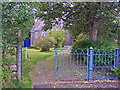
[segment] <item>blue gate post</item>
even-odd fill
[[[92,80],[92,72],[93,60],[93,49],[94,48],[90,47],[90,56],[89,69],[89,80]]]
[[[119,48],[117,48],[117,56],[116,67],[120,66],[119,65]],[[118,77],[115,78],[118,79]]]
[[[119,62],[119,48],[117,48],[117,60],[116,65],[118,68]]]
[[[21,76],[22,74],[22,45],[21,47]]]
[[[89,56],[88,57],[89,53],[89,49],[87,49],[87,79],[88,81],[88,74],[89,76],[88,71],[89,67],[88,66],[89,65],[88,62],[89,58],[88,60]]]
[[[57,47],[55,50],[55,80],[57,80]]]

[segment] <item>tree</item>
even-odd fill
[[[53,38],[55,41],[55,48],[56,48],[60,47],[60,43],[61,45],[62,43],[65,39],[66,35],[65,34],[65,30],[60,29],[56,29],[55,26],[52,30],[48,31],[48,36]]]
[[[118,34],[118,44],[120,49],[120,11],[119,12],[119,16],[118,21],[119,21]],[[119,1],[119,5],[118,9],[120,10],[120,2]]]
[[[99,24],[104,23],[104,21],[108,21],[108,22],[112,20],[116,20],[116,16],[118,16],[118,9],[117,11],[115,10],[118,6],[118,3],[106,3],[101,2],[87,3],[73,2],[75,3],[65,2],[67,3],[59,2],[61,3],[56,3],[50,2],[52,3],[44,3],[42,7],[41,8],[43,17],[45,20],[45,22],[49,22],[49,26],[48,24],[44,27],[50,27],[50,29],[54,19],[55,20],[57,24],[57,22],[56,18],[62,19],[65,23],[65,28],[71,30],[75,30],[70,32],[74,32],[76,33],[75,36],[76,36],[77,33],[78,36],[78,33],[75,32],[79,32],[77,31],[82,32],[89,32],[89,39],[96,40],[97,40],[98,32],[98,28],[97,28]],[[70,28],[73,27],[72,29]]]
[[[104,21],[106,22],[99,24],[98,29],[98,39],[105,40],[105,39],[111,41],[115,42],[116,43],[117,43],[118,33],[117,34],[118,30],[118,26],[119,27],[117,22],[116,21],[112,21],[112,20],[108,22]]]
[[[16,48],[16,60],[18,68],[17,75],[18,80],[21,81],[21,61],[20,63],[21,59],[21,53],[20,55],[21,49],[21,44],[22,40],[26,37],[30,30],[30,28],[26,27],[26,22],[30,21],[30,19],[34,16],[36,12],[32,10],[35,8],[35,4],[37,8],[37,5],[39,5],[39,3],[33,3],[23,2],[25,3],[19,2],[3,2],[2,7],[3,5],[2,12],[2,19],[3,17],[2,25],[3,23],[2,28],[2,40],[3,38],[2,43],[3,49],[2,54],[3,52],[3,58],[5,57],[4,54],[5,56],[5,51],[11,48],[12,46],[12,48]],[[31,24],[32,25],[28,27],[30,27],[34,26]]]

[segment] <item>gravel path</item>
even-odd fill
[[[119,87],[118,82],[114,81],[110,82],[111,81],[107,82],[108,81],[100,82],[96,81],[98,82],[93,81],[95,82],[79,82],[81,81],[77,82],[71,82],[73,81],[69,82],[66,82],[62,83],[64,82],[53,84],[44,84],[38,85],[34,85],[34,88],[116,88],[117,89]]]
[[[30,75],[33,82],[33,88],[118,88],[118,86],[120,90],[120,82],[117,80],[103,80],[87,81],[55,81],[55,77],[54,73],[55,73],[54,67],[55,69],[54,65],[54,61],[55,57],[54,55],[52,56],[47,59],[43,61],[38,62],[34,67],[34,70],[28,74]]]

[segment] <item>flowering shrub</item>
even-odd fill
[[[35,44],[36,49],[38,47],[42,49],[42,51],[47,51],[53,46],[54,42],[55,41],[51,38],[47,36],[40,36],[36,39]]]

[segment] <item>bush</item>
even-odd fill
[[[43,37],[45,36],[41,37],[43,36],[40,36],[36,39],[35,44],[36,49],[38,47],[42,49],[42,51],[47,51],[53,46],[54,42],[55,41],[51,38],[47,36]]]
[[[81,48],[81,49],[93,47],[95,49],[114,49],[118,48],[118,46],[112,42],[111,42],[107,40],[102,41],[98,40],[99,41],[88,40],[90,39],[80,40],[80,39],[76,41],[73,46],[74,49]]]
[[[60,46],[60,44],[64,44],[66,35],[65,33],[66,31],[62,29],[56,29],[55,26],[52,30],[48,31],[48,36],[52,38],[54,38],[52,39],[56,42],[54,42],[54,46],[55,48],[59,48]]]
[[[3,84],[11,79],[11,74],[10,65],[3,65],[2,70],[3,74],[2,72],[2,82]]]
[[[38,48],[38,46],[40,42],[39,39],[41,38],[38,37],[35,41],[35,48]]]
[[[52,43],[48,40],[50,39],[41,38],[40,41],[38,48],[39,46],[42,50],[43,51],[47,51],[52,47]]]
[[[73,47],[75,49],[81,48],[80,49],[88,48],[89,49],[91,47],[93,47],[93,49],[109,49],[109,50],[118,48],[118,46],[112,42],[106,40],[102,41],[95,41],[87,39],[83,40],[78,39],[74,44]],[[97,61],[96,63],[94,59],[93,64],[97,63],[98,66],[99,60],[100,57],[100,65],[102,65],[102,60],[102,56],[99,57],[99,55],[95,55],[94,58],[96,59],[97,57]],[[111,61],[111,55],[109,55],[109,61],[110,59],[109,63],[110,65]],[[106,61],[107,64],[108,62],[108,56],[107,56]],[[79,53],[81,53],[81,50],[76,51]],[[87,50],[84,50],[84,53],[87,53]],[[77,56],[75,53],[75,59],[77,59]],[[101,50],[100,53],[101,54],[104,52]],[[97,50],[95,50],[94,53],[97,53]],[[105,61],[104,63],[105,60],[103,60],[103,64],[105,64]],[[106,51],[106,52],[108,55],[109,51]],[[72,53],[74,53],[74,50],[72,50]],[[87,64],[87,59],[85,61]],[[103,57],[104,58],[105,58],[105,54]],[[81,57],[79,56],[78,56],[79,59]],[[113,58],[112,61],[113,62],[114,62]],[[81,59],[84,60],[84,58]],[[114,52],[113,50],[112,52]]]

